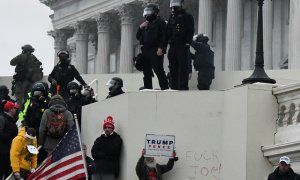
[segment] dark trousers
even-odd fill
[[[143,70],[144,78],[143,77],[144,83],[144,88],[147,89],[151,89],[153,88],[152,81],[153,73],[152,69],[153,69],[158,79],[161,90],[164,90],[169,88],[168,86],[168,82],[163,66],[163,54],[162,56],[158,56],[157,53],[157,48],[152,48],[143,47],[142,49],[142,53],[144,62],[144,66]]]
[[[3,176],[5,180],[12,172],[12,170],[10,164],[10,154],[8,153],[0,153],[0,179],[2,180]]]
[[[212,82],[212,79],[208,77],[201,77],[200,73],[198,71],[198,82],[197,86],[199,90],[209,90],[210,86]]]
[[[189,72],[188,68],[189,64],[188,62],[189,48],[188,48],[184,45],[182,46],[170,46],[168,53],[169,64],[170,74],[171,83],[170,84],[171,89],[178,90],[189,90],[188,86]]]

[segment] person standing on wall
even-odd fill
[[[183,7],[184,0],[170,0],[170,7],[172,11],[171,15],[167,24],[166,39],[170,47],[168,54],[170,74],[171,84],[170,82],[171,89],[178,90],[189,90],[188,84],[189,74],[189,62],[188,60],[190,45],[192,41],[195,29],[194,28],[194,19],[192,15],[186,12],[186,11]]]
[[[193,66],[194,64],[194,68],[198,71],[198,82],[197,86],[199,90],[209,90],[212,81],[215,77],[214,55],[214,52],[212,51],[208,42],[209,39],[207,35],[203,33],[197,35],[195,35],[191,44],[191,45],[195,50],[195,54],[191,54],[191,57],[194,61]]]
[[[152,82],[152,75],[153,77],[152,69],[153,69],[158,79],[161,90],[169,89],[166,74],[163,67],[164,55],[166,49],[165,42],[166,28],[166,24],[164,20],[160,18],[159,13],[159,9],[158,5],[150,3],[144,9],[143,16],[145,20],[139,27],[136,34],[136,38],[140,41],[143,61],[144,87],[146,89],[153,89]]]

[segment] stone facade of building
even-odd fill
[[[139,52],[139,46],[138,42],[135,38],[135,33],[138,26],[143,20],[142,13],[144,5],[149,2],[159,4],[161,16],[167,20],[170,14],[169,1],[163,0],[49,0],[40,0],[40,2],[50,7],[55,13],[49,17],[52,19],[54,30],[48,33],[55,39],[55,52],[63,48],[68,48],[72,53],[73,61],[81,73],[97,74],[108,73],[131,73],[135,71],[132,60],[133,56]],[[185,2],[185,8],[194,16],[196,32],[201,33],[207,33],[210,38],[210,43],[215,53],[215,64],[218,71],[224,71],[246,70],[253,69],[255,56],[256,44],[257,10],[258,5],[256,0],[190,0]],[[298,35],[300,31],[300,25],[296,22],[300,14],[300,2],[297,0],[265,0],[263,8],[265,67],[267,69],[298,69],[300,66],[300,62],[296,60],[300,58],[300,51],[298,51],[300,44],[300,40]]]

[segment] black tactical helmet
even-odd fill
[[[74,89],[81,90],[81,87],[75,82],[69,82],[67,85],[68,92],[70,89]]]
[[[182,7],[184,2],[184,0],[170,0],[170,8],[175,7]]]
[[[209,39],[207,35],[208,34],[202,33],[201,34],[195,35],[193,39],[195,40],[193,41],[200,42],[207,42]]]
[[[143,16],[144,17],[148,15],[154,14],[158,14],[159,12],[159,7],[158,5],[153,3],[149,3],[149,5],[148,3],[144,9]]]
[[[41,82],[37,82],[33,84],[31,92],[31,95],[33,95],[35,91],[39,91],[43,92],[43,95],[46,96],[47,95],[47,91],[43,83]]]
[[[21,47],[21,48],[23,52],[32,52],[30,53],[34,52],[34,49],[31,45],[27,44]]]
[[[60,50],[57,54],[58,58],[60,54],[66,54],[69,58],[69,52],[66,50]]]
[[[48,94],[50,89],[49,90],[49,86],[47,82],[43,81],[39,81],[36,83],[42,83],[45,88],[47,94]]]

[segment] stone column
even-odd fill
[[[120,73],[132,73],[133,69],[133,20],[133,8],[129,5],[122,4],[124,5],[119,6],[117,10],[121,18],[121,41],[120,60]]]
[[[56,30],[50,31],[49,30],[48,35],[53,37],[54,39],[54,48],[55,52],[54,57],[54,65],[56,65],[57,64],[59,60],[57,56],[58,51],[62,50],[62,49],[66,50],[67,48],[67,39],[71,36],[71,32],[69,30],[57,29]]]
[[[290,0],[290,12],[289,31],[289,56],[288,63],[289,69],[299,69],[300,67],[300,25],[299,21],[300,15],[300,1],[298,0]]]
[[[240,70],[241,68],[241,22],[242,12],[241,14],[242,8],[242,0],[228,0],[227,15],[226,36],[226,42],[225,63],[225,70],[228,71]]]
[[[211,40],[212,34],[212,0],[199,0],[199,6],[198,23],[198,33],[206,33]]]
[[[74,27],[75,27],[76,39],[76,57],[77,65],[79,73],[86,74],[87,72],[88,54],[88,44],[89,38],[88,40],[89,35],[88,30],[88,24],[85,22],[77,22]]]
[[[273,64],[272,57],[272,37],[273,31],[272,33],[273,11],[273,1],[269,0],[265,0],[264,2],[263,9],[263,33],[264,51],[264,65],[265,69],[272,69],[273,67],[272,62]]]
[[[110,42],[110,32],[109,34],[110,26],[110,19],[109,15],[104,13],[101,13],[95,17],[96,23],[97,21],[98,36],[98,40],[97,55],[95,63],[95,73],[97,73],[104,74],[109,72],[109,68]]]
[[[76,43],[72,43],[68,45],[69,55],[70,55],[71,63],[77,68],[76,53]]]

